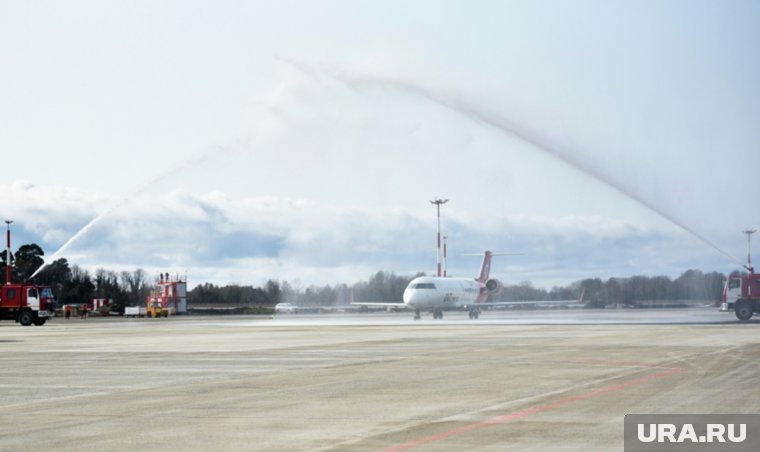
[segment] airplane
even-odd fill
[[[535,304],[555,304],[582,303],[583,290],[578,300],[523,301],[501,302],[487,302],[488,297],[500,294],[503,290],[503,284],[498,280],[489,277],[492,257],[501,255],[485,250],[479,274],[475,279],[424,276],[413,279],[406,288],[403,294],[403,303],[363,302],[356,302],[351,295],[350,304],[371,307],[390,307],[414,310],[414,319],[419,321],[421,311],[432,311],[434,319],[443,319],[443,311],[468,309],[470,319],[478,319],[481,307]]]

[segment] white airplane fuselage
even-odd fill
[[[432,310],[444,310],[469,306],[482,302],[485,297],[483,284],[474,279],[462,278],[423,277],[416,278],[410,282],[403,294],[403,303],[412,309],[425,311]]]

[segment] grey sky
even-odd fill
[[[594,1],[198,2],[2,2],[0,8],[0,142],[6,179],[0,185],[4,216],[15,220],[16,245],[35,240],[50,254],[83,226],[113,206],[118,206],[64,254],[80,266],[185,271],[196,281],[258,283],[267,278],[300,278],[304,283],[351,282],[379,269],[410,273],[434,270],[434,211],[427,201],[437,195],[452,199],[443,212],[454,274],[474,274],[477,263],[456,254],[487,249],[528,253],[496,264],[495,269],[508,282],[530,279],[543,286],[583,278],[665,273],[673,276],[690,267],[729,272],[736,264],[631,199],[575,167],[585,169],[682,223],[742,260],[746,246],[740,230],[760,223],[753,201],[760,158],[760,52],[760,3],[745,1],[598,2]],[[403,87],[414,86],[435,94],[434,102]],[[510,130],[535,138],[531,145]],[[442,104],[468,107],[459,112]]]

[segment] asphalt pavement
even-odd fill
[[[484,312],[478,320],[469,320],[464,312],[447,313],[443,322],[426,317],[415,323],[409,313],[386,313],[260,317],[249,316],[177,317],[165,319],[54,319],[41,327],[22,327],[11,322],[0,323],[0,346],[3,358],[0,373],[0,450],[351,450],[497,450],[552,451],[622,450],[623,416],[628,413],[760,413],[760,391],[756,384],[760,363],[760,322],[738,323],[732,314],[703,309],[591,311],[583,310],[511,311]]]

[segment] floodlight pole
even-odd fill
[[[446,278],[447,276],[447,246],[446,242],[447,236],[443,236],[443,277]]]
[[[11,284],[11,239],[10,224],[14,222],[11,220],[5,220],[7,227],[7,231],[6,235],[7,239],[6,258],[6,284]]]
[[[441,278],[441,244],[440,221],[440,210],[442,205],[448,202],[448,199],[435,198],[429,202],[437,206],[437,226],[438,224],[437,233],[437,276]]]
[[[748,269],[752,269],[751,258],[751,235],[758,231],[757,230],[748,228],[748,229],[743,230],[742,232],[747,235],[748,245]]]

